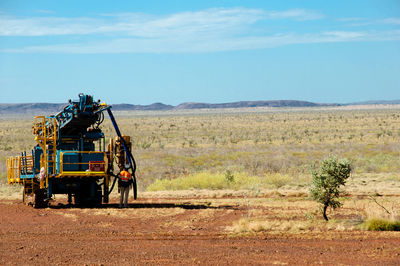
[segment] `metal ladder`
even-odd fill
[[[23,190],[23,201],[26,205],[27,201],[27,196],[31,196],[33,200],[34,194],[34,182],[32,178],[28,178],[30,179],[24,179],[23,182],[24,187]]]
[[[56,173],[56,159],[55,161],[57,150],[56,152],[57,138],[57,121],[55,117],[36,116],[35,119],[34,129],[35,139],[42,149],[43,150],[44,164],[46,175],[46,184],[41,183],[40,188],[47,187],[48,183],[48,176]]]

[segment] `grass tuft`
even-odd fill
[[[370,231],[400,231],[400,221],[395,221],[386,219],[372,218],[374,219],[369,219],[364,222],[363,227]]]

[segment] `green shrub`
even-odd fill
[[[400,231],[400,221],[392,221],[392,220],[373,218],[375,219],[370,219],[364,222],[364,226],[367,230],[374,231]]]
[[[338,200],[341,193],[339,189],[340,186],[344,186],[348,177],[350,176],[351,168],[350,163],[347,159],[340,161],[334,156],[330,156],[322,161],[319,171],[312,169],[312,183],[310,189],[310,193],[312,198],[322,205],[322,213],[325,220],[328,221],[326,213],[327,208],[330,207],[334,209],[342,206],[342,203]]]
[[[227,170],[225,173],[225,178],[227,182],[227,183],[231,184],[229,183],[234,183],[235,181],[234,175],[232,174],[230,170]]]

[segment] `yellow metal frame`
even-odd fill
[[[55,161],[57,150],[56,152],[57,134],[57,129],[58,125],[55,117],[35,116],[34,119],[34,123],[33,132],[35,136],[35,140],[39,145],[42,148],[43,154],[41,158],[41,167],[45,166],[45,175],[46,177],[45,184],[42,180],[40,183],[40,188],[44,188],[48,186],[48,180],[49,174],[54,174],[56,167],[56,159]],[[51,164],[52,169],[52,173],[48,173],[48,169]],[[51,152],[51,157],[49,160],[49,152]]]
[[[60,152],[59,159],[60,168],[57,177],[65,177],[84,176],[106,176],[107,174],[107,159],[108,161],[107,154],[104,152],[90,151],[63,151],[65,152]],[[97,154],[103,154],[104,167],[104,171],[64,171],[63,169],[63,165],[66,164],[75,164],[73,165],[80,164],[89,164],[89,162],[81,163],[65,163],[63,162],[63,158],[64,154],[68,154],[69,153],[79,153],[92,154],[96,153]]]
[[[10,184],[19,183],[17,184],[23,183],[23,179],[22,181],[20,177],[22,169],[25,168],[29,171],[33,173],[34,172],[33,165],[33,157],[31,156],[17,156],[13,157],[9,157],[7,160],[7,174],[8,184]],[[26,161],[26,165],[25,167],[25,163]]]
[[[8,184],[22,183],[21,178],[20,180],[21,164],[21,158],[20,156],[16,156],[14,157],[9,157],[7,160],[7,172]]]

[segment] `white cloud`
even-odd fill
[[[324,17],[324,15],[316,11],[309,10],[303,9],[289,9],[291,10],[281,11],[274,11],[266,12],[267,17],[271,19],[281,19],[292,18],[298,20],[313,20],[320,19]]]
[[[324,17],[320,13],[303,9],[294,9],[282,11],[267,11],[258,9],[236,8],[216,8],[193,12],[184,12],[161,16],[137,13],[102,14],[95,17],[78,17],[72,18],[48,17],[14,18],[0,14],[0,36],[7,39],[11,36],[62,36],[63,44],[49,44],[47,38],[45,43],[41,45],[30,45],[20,48],[3,48],[0,52],[29,53],[159,53],[194,53],[257,49],[294,44],[365,41],[384,41],[400,39],[400,31],[378,31],[369,30],[361,31],[331,30],[321,29],[317,31],[305,33],[294,32],[289,26],[278,26],[280,32],[270,30],[273,25],[279,24],[280,20],[296,20],[295,30],[300,28],[299,24],[306,20],[315,20]],[[89,35],[93,41],[76,41],[84,38],[75,38],[75,36]],[[395,18],[390,18],[387,22],[396,23]],[[262,27],[257,24],[263,22]]]
[[[357,41],[379,41],[400,40],[400,30],[398,31],[374,32],[356,32],[336,31],[308,34],[297,34],[291,33],[266,36],[228,37],[215,39],[206,37],[192,38],[174,38],[174,36],[167,38],[144,39],[128,38],[114,39],[109,41],[95,42],[83,44],[78,43],[74,44],[53,45],[41,46],[33,46],[16,49],[9,49],[3,50],[3,52],[34,53],[42,52],[47,53],[66,53],[85,54],[108,53],[193,53],[214,52],[240,50],[260,49],[295,44],[320,43],[346,42]]]
[[[212,32],[225,30],[235,30],[262,20],[283,19],[308,20],[319,19],[322,15],[314,11],[310,11],[302,9],[297,9],[282,11],[266,11],[258,9],[236,8],[214,8],[201,11],[193,12],[185,12],[162,16],[154,16],[138,13],[109,14],[94,18],[80,17],[71,18],[59,17],[40,17],[18,18],[2,15],[0,15],[0,36],[36,36],[61,35],[111,34],[109,33],[130,35],[144,37],[151,37],[169,34],[183,33],[186,34],[202,32]]]
[[[61,35],[69,35],[73,34],[77,35],[94,33],[98,31],[100,26],[96,20],[88,18],[76,18],[73,20],[66,18],[49,17],[27,18],[14,18],[6,16],[0,16],[0,36],[38,36]]]
[[[333,38],[335,40],[357,40],[369,35],[369,34],[364,32],[348,31],[327,31],[329,32],[324,32],[323,35]]]

